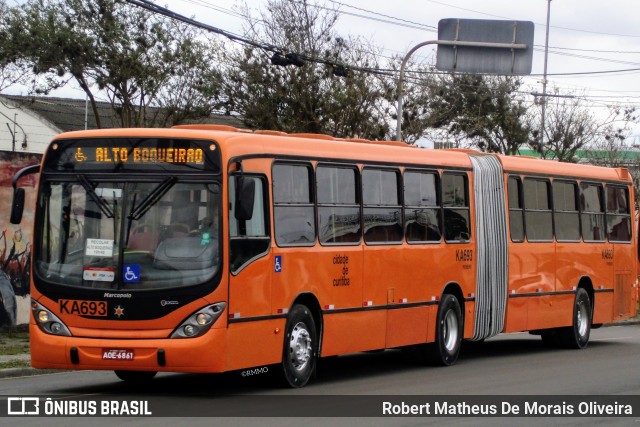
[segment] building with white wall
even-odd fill
[[[42,154],[52,138],[63,130],[40,113],[35,109],[29,108],[29,104],[24,101],[29,97],[11,97],[0,95],[0,151],[23,153],[33,153]]]

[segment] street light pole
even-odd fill
[[[401,65],[398,83],[397,88],[397,119],[396,138],[398,141],[402,141],[402,132],[401,127],[402,123],[403,101],[402,97],[403,89],[404,72],[408,61],[411,55],[417,50],[422,47],[426,45],[433,44],[437,44],[439,40],[432,40],[423,42],[413,47],[405,56]]]

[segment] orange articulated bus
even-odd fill
[[[36,368],[112,370],[123,380],[151,379],[157,372],[221,372],[277,364],[287,385],[299,387],[310,381],[319,358],[369,350],[417,346],[425,357],[443,366],[456,363],[463,339],[482,340],[504,332],[531,331],[549,344],[575,348],[587,347],[591,328],[635,315],[638,250],[631,214],[635,211],[632,182],[629,171],[459,150],[423,150],[398,142],[347,140],[318,135],[253,132],[218,126],[197,125],[160,129],[118,129],[67,133],[54,138],[39,167],[27,168],[16,175],[13,222],[19,222],[25,193],[18,185],[21,175],[41,172],[36,209],[32,273],[31,357]]]

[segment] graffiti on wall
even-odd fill
[[[35,154],[29,154],[0,151],[0,326],[13,326],[20,324],[28,323],[29,315],[29,300],[30,270],[32,246],[32,233],[36,192],[37,175],[29,175],[20,180],[19,185],[26,189],[25,208],[21,224],[16,225],[9,222],[13,194],[12,181],[14,174],[24,167],[39,163],[42,156]]]

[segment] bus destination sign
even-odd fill
[[[204,163],[204,151],[200,148],[135,148],[131,149],[120,147],[102,147],[88,148],[78,147],[74,157],[76,162],[92,161],[102,163],[184,163],[200,165]]]
[[[94,139],[63,140],[55,141],[45,157],[45,171],[105,171],[117,172],[134,171],[138,172],[149,171],[164,171],[185,172],[197,170],[219,173],[220,167],[220,155],[216,144],[212,141],[180,139],[146,138],[142,139],[126,138],[98,138]]]

